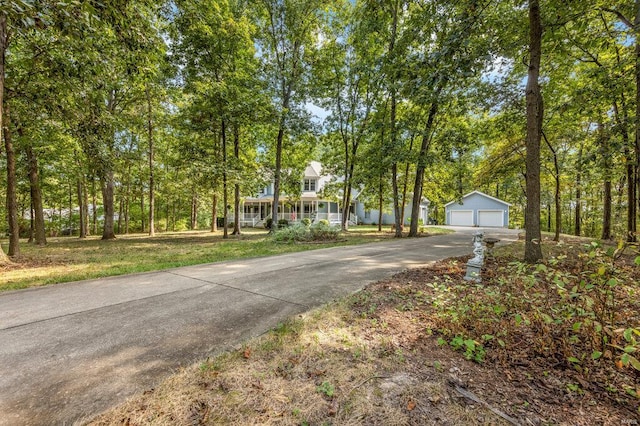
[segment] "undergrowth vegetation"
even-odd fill
[[[547,262],[532,266],[514,260],[495,264],[484,272],[484,282],[473,285],[447,277],[429,284],[437,291],[433,305],[440,320],[437,331],[450,339],[454,347],[463,347],[468,358],[482,361],[485,347],[497,350],[494,357],[505,357],[512,362],[524,357],[545,359],[555,365],[574,370],[585,379],[594,379],[611,392],[625,392],[638,399],[637,385],[640,371],[638,358],[640,335],[638,268],[640,256],[625,256],[625,252],[631,252],[631,248],[623,244],[615,248],[605,248],[595,242],[583,247],[566,247],[565,253],[550,258]]]
[[[285,242],[289,243],[294,242],[325,242],[336,241],[340,235],[340,228],[331,226],[327,221],[321,221],[318,223],[310,224],[302,223],[278,229],[273,236],[273,239],[278,242]]]
[[[395,289],[391,298],[398,300],[396,310],[425,310],[429,316],[425,323],[429,332],[437,336],[437,342],[462,352],[465,358],[481,363],[487,361],[503,366],[531,366],[544,376],[555,370],[565,374],[564,388],[578,394],[588,391],[600,393],[623,405],[633,407],[632,411],[639,415],[640,387],[640,256],[637,248],[622,243],[616,247],[605,247],[595,242],[586,245],[557,244],[546,262],[531,266],[509,256],[490,261],[485,267],[481,283],[470,283],[462,279],[466,259],[451,260],[445,269],[424,283]]]

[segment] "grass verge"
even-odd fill
[[[0,266],[0,291],[12,290],[58,283],[109,276],[151,271],[183,266],[289,253],[328,247],[368,243],[393,238],[391,231],[377,232],[377,228],[372,226],[352,227],[340,241],[313,245],[295,244],[276,244],[263,229],[244,229],[242,235],[223,239],[220,231],[216,233],[194,231],[174,233],[163,233],[151,238],[145,234],[121,235],[116,240],[102,241],[97,236],[81,240],[73,237],[49,238],[47,246],[41,247],[25,243],[21,244],[21,254],[12,265]],[[449,231],[445,229],[429,227],[425,236]]]

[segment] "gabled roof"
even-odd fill
[[[311,161],[307,166],[305,170],[304,176],[307,177],[320,177],[321,175],[322,168],[321,163],[320,163],[316,161]]]
[[[479,195],[509,206],[513,205],[512,204],[491,196],[482,192],[475,190],[463,196],[461,200],[463,200],[468,197],[472,195],[477,194]],[[445,204],[445,208],[446,207],[455,203],[459,200],[455,200]]]

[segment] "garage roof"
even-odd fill
[[[493,200],[499,202],[508,206],[511,206],[512,204],[491,196],[482,192],[476,190],[464,195],[461,199],[461,201],[470,196],[474,194],[478,194],[479,195]],[[446,207],[453,204],[458,202],[458,200],[455,200],[445,204],[445,208]]]

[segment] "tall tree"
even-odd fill
[[[410,85],[412,102],[423,110],[420,121],[423,127],[418,132],[421,140],[416,163],[416,173],[413,189],[413,200],[409,236],[418,236],[420,204],[422,198],[424,177],[437,116],[441,112],[452,92],[470,81],[469,77],[476,76],[485,64],[487,46],[480,35],[486,32],[480,25],[490,3],[473,1],[429,3],[425,8],[417,10],[411,18],[410,26],[414,32],[421,35],[417,40],[423,40],[411,49],[413,53],[409,59],[413,64],[409,75],[416,83]],[[457,95],[463,94],[464,90],[458,90]],[[412,39],[414,35],[410,32]]]
[[[259,26],[263,34],[260,44],[266,76],[273,99],[273,105],[276,111],[275,122],[276,135],[275,139],[273,173],[274,191],[272,209],[272,231],[276,230],[278,225],[278,212],[283,173],[283,154],[287,140],[293,136],[291,133],[295,122],[305,117],[300,106],[306,101],[308,86],[308,71],[316,42],[320,36],[321,17],[330,15],[324,10],[327,2],[319,0],[261,0],[262,9]]]
[[[625,151],[627,172],[627,240],[632,242],[637,241],[637,215],[638,207],[636,204],[639,198],[637,193],[640,182],[639,170],[640,160],[640,0],[634,0],[630,15],[625,15],[621,7],[617,8],[603,7],[602,10],[609,12],[615,15],[621,24],[625,25],[634,39],[634,62],[635,98],[636,110],[633,125],[635,137],[630,145],[625,147]]]
[[[543,258],[541,246],[540,211],[540,145],[542,134],[543,108],[543,102],[539,80],[542,49],[542,24],[539,0],[529,0],[528,4],[529,20],[529,54],[528,75],[526,89],[527,131],[526,144],[526,192],[525,229],[526,233],[524,258],[526,262],[533,263],[537,262]]]
[[[321,59],[317,61],[313,71],[322,92],[316,94],[321,105],[332,113],[325,121],[325,125],[329,132],[335,132],[336,137],[328,137],[324,139],[330,142],[323,163],[325,170],[342,177],[341,190],[341,229],[347,231],[350,215],[350,207],[353,196],[352,192],[357,179],[356,172],[360,159],[360,149],[370,132],[373,110],[380,91],[380,68],[376,61],[376,56],[382,53],[376,37],[365,20],[357,20],[362,7],[344,1],[330,22],[325,40],[320,51]]]

